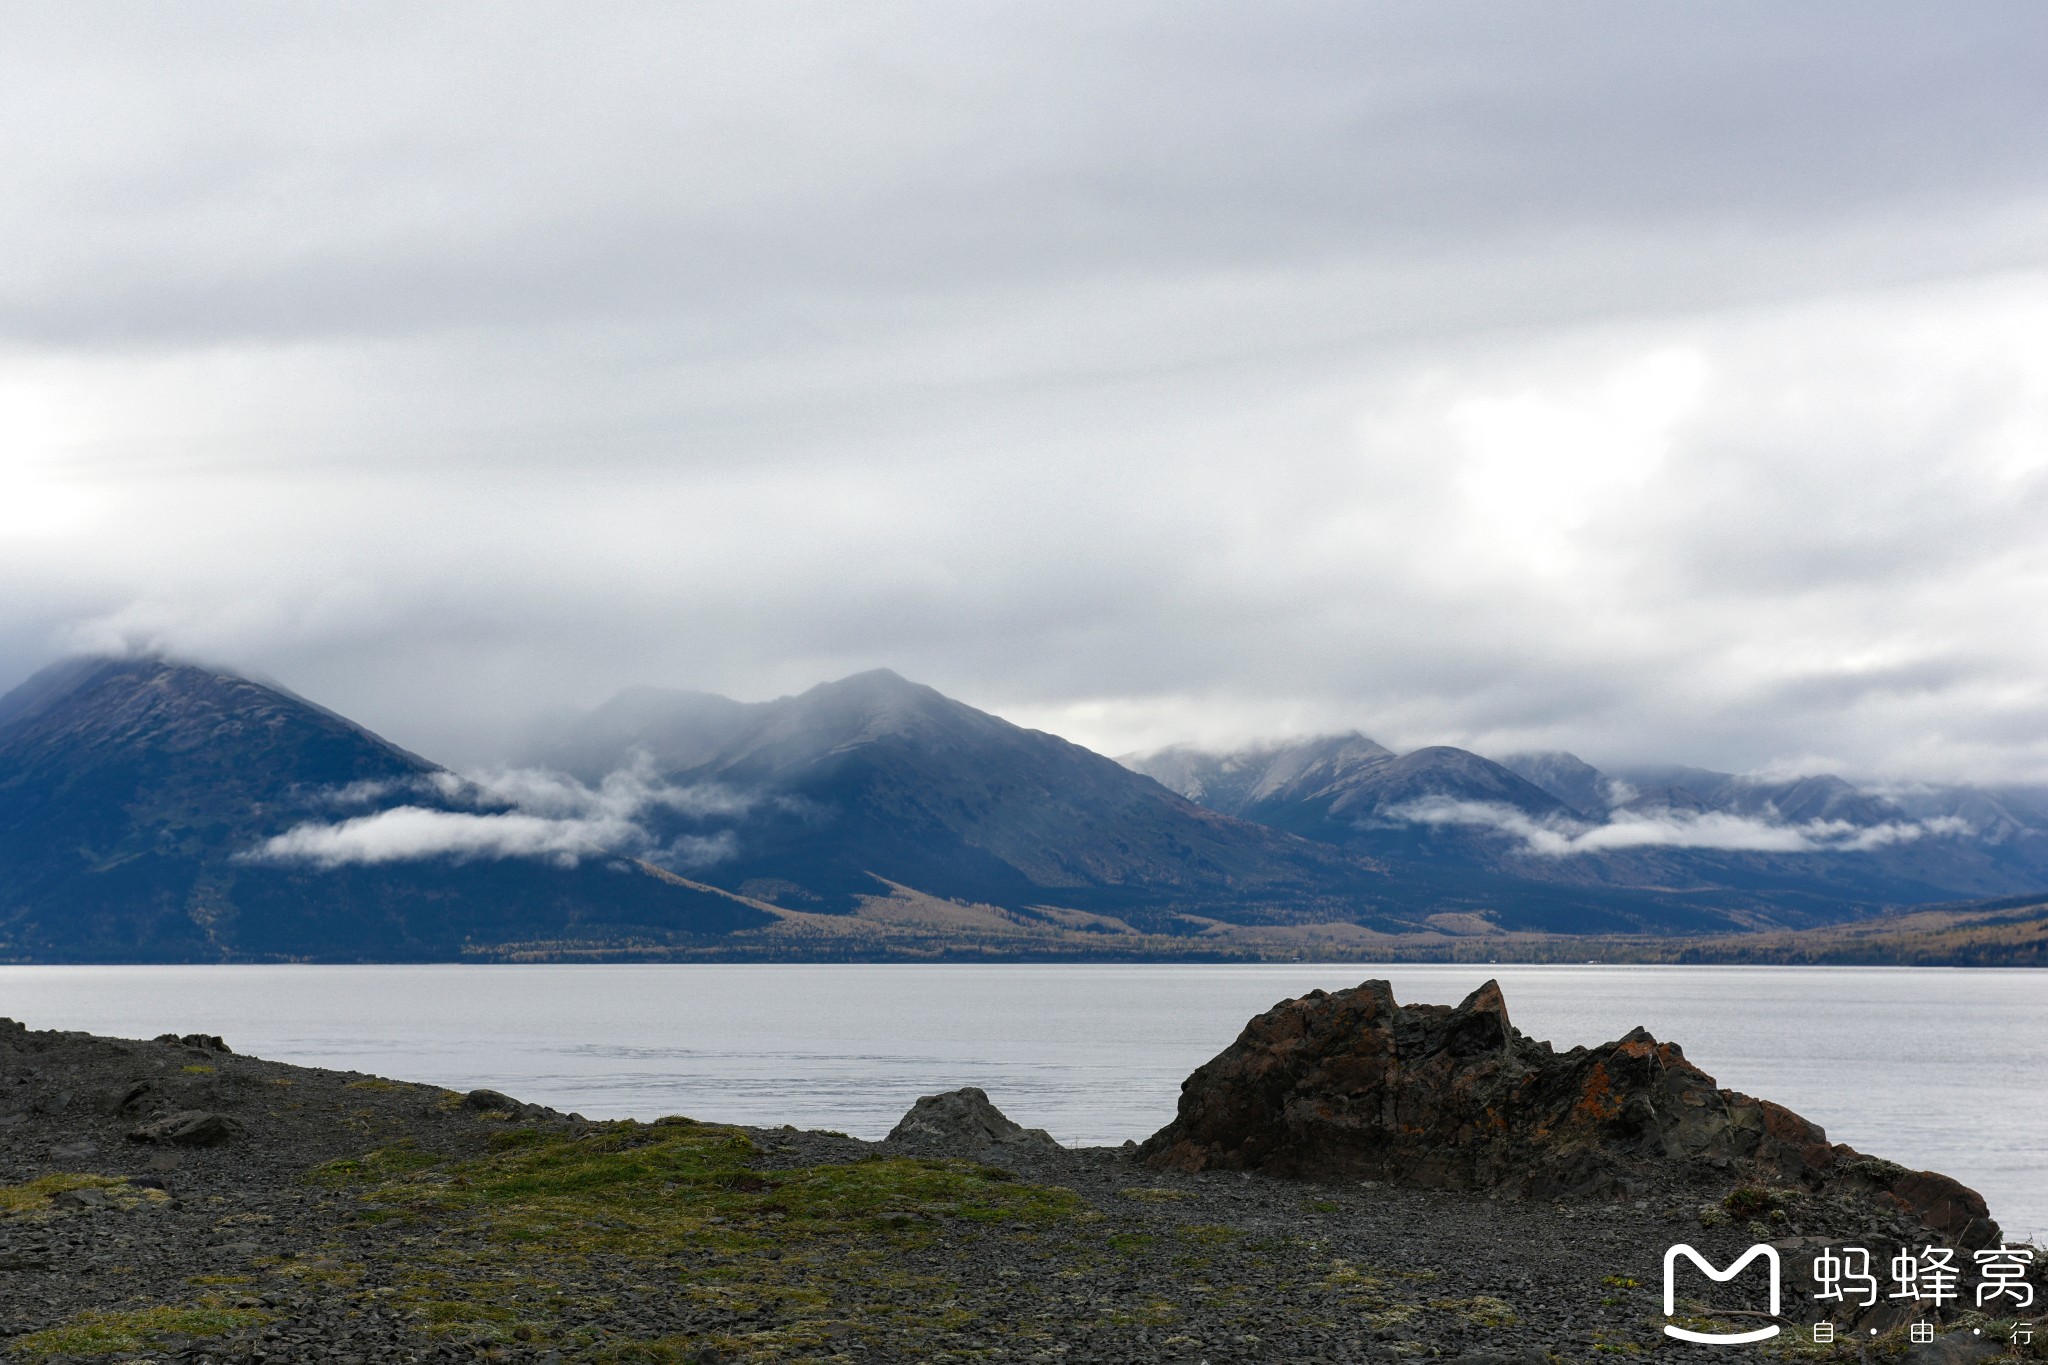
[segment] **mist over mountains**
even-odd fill
[[[1861,908],[2028,893],[2048,880],[2048,801],[2039,790],[1938,786],[1874,791],[1826,774],[1777,779],[1674,766],[1603,772],[1566,752],[1521,753],[1494,760],[1442,745],[1399,756],[1356,732],[1217,752],[1178,746],[1121,760],[1183,794],[1222,811],[1375,857],[1398,879],[1446,900],[1498,900],[1504,922],[1561,894],[1603,901],[1618,889],[1670,906],[1699,905],[1791,923],[1816,922]]]
[[[1887,907],[2025,894],[2048,884],[2048,805],[2038,793],[1954,787],[1879,792],[1823,775],[1776,781],[1682,768],[1603,773],[1565,753],[1484,756],[1441,745],[1399,755],[1355,732],[1216,753],[1183,746],[1115,761],[878,669],[760,704],[689,691],[637,688],[557,725],[496,769],[458,775],[276,685],[161,658],[90,658],[47,668],[0,700],[0,955],[18,960],[412,959],[731,952],[787,956],[972,951],[1076,954],[1310,950],[1502,932],[1675,934],[1832,924]]]

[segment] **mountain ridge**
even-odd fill
[[[1371,863],[1191,803],[1111,760],[1052,734],[1017,726],[885,670],[872,670],[772,701],[717,708],[723,734],[701,733],[688,762],[657,765],[661,779],[677,785],[714,784],[766,796],[741,813],[670,822],[678,833],[732,832],[738,853],[691,876],[798,909],[844,912],[888,882],[951,899],[1020,908],[1041,904],[1130,915],[1165,928],[1182,912],[1286,918],[1311,905],[1371,915]],[[614,747],[608,758],[679,750],[657,733],[641,746]]]
[[[1511,754],[1499,763],[1447,745],[1375,759],[1339,785],[1321,791],[1279,790],[1264,802],[1238,801],[1231,808],[1248,817],[1373,856],[1412,884],[1434,887],[1445,904],[1533,906],[1563,895],[1602,899],[1617,891],[1674,909],[1711,904],[1763,927],[1795,928],[1868,914],[1886,907],[2031,893],[2048,886],[2048,811],[2036,817],[2026,803],[1977,788],[1925,789],[1912,799],[1860,788],[1836,775],[1740,775],[1675,765],[1604,772],[1562,750]],[[1272,761],[1289,746],[1266,743],[1218,753],[1183,745],[1122,758],[1138,771],[1156,771],[1170,783]]]
[[[764,921],[766,916],[655,878],[625,859],[520,867],[446,860],[321,870],[264,860],[266,842],[336,816],[336,792],[366,791],[371,811],[403,808],[446,818],[479,813],[431,780],[447,772],[313,702],[248,678],[150,656],[124,659],[65,661],[0,700],[0,957],[101,960],[451,957],[504,936],[722,933]]]
[[[1906,907],[2038,892],[2048,876],[2048,811],[1987,790],[1869,791],[1827,774],[1770,779],[1675,768],[1608,774],[1565,753],[1516,754],[1501,762],[1447,745],[1397,754],[1355,730],[1216,753],[1188,745],[1117,760],[985,712],[882,668],[760,703],[671,689],[628,689],[542,737],[554,771],[507,771],[482,787],[283,687],[216,668],[147,656],[64,660],[0,697],[0,956],[23,960],[418,959],[489,957],[996,953],[1052,956],[1429,952],[1452,941],[1523,941],[1528,935],[1687,936],[1808,929]]]

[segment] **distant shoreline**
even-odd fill
[[[1198,935],[1055,931],[1013,924],[993,907],[961,906],[918,898],[926,916],[912,921],[889,913],[899,902],[880,901],[883,911],[842,916],[794,915],[769,930],[687,940],[623,937],[503,942],[417,957],[226,954],[215,958],[9,955],[0,945],[0,965],[208,965],[249,964],[648,963],[1137,963],[1233,965],[1318,962],[1376,964],[1778,966],[2048,968],[2048,900],[2031,896],[1893,911],[1865,919],[1799,930],[1773,928],[1717,935],[1566,935],[1503,931],[1484,910],[1450,916],[1445,931],[1385,935],[1345,923],[1240,926],[1218,924]]]

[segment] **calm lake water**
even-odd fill
[[[728,965],[570,966],[0,967],[0,1013],[38,1027],[146,1038],[167,1031],[220,1033],[239,1051],[287,1061],[470,1088],[483,1085],[596,1118],[688,1114],[706,1120],[827,1128],[878,1138],[920,1094],[978,1084],[1012,1117],[1069,1143],[1108,1144],[1146,1136],[1172,1117],[1180,1080],[1233,1039],[1248,1018],[1286,997],[1386,976],[1402,1002],[1455,1002],[1491,974],[1501,981],[1515,1025],[1561,1046],[1605,1042],[1642,1023],[1728,1086],[1784,1103],[1865,1152],[1950,1174],[1979,1189],[2011,1234],[2040,1236],[2048,1221],[2048,973],[1922,969],[1276,965]]]

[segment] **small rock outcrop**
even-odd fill
[[[232,1050],[220,1036],[195,1033],[180,1036],[172,1033],[165,1033],[156,1037],[154,1041],[165,1044],[180,1045],[202,1051],[226,1054],[232,1054]]]
[[[237,1138],[244,1130],[242,1124],[231,1116],[207,1111],[191,1110],[175,1112],[132,1131],[129,1136],[132,1141],[202,1147],[219,1145]]]
[[[1944,1175],[1908,1171],[1829,1142],[1823,1129],[1780,1105],[1721,1088],[1671,1044],[1639,1028],[1611,1044],[1560,1052],[1513,1029],[1499,986],[1490,981],[1457,1006],[1396,1004],[1388,982],[1369,981],[1353,989],[1285,1001],[1250,1022],[1235,1043],[1184,1081],[1177,1118],[1141,1146],[1140,1159],[1156,1169],[1234,1169],[1313,1179],[1373,1179],[1432,1188],[1501,1190],[1537,1198],[1632,1197],[1679,1182],[1724,1188],[1743,1181],[1865,1196],[1968,1248],[1993,1245],[2000,1235],[1980,1195]]]
[[[1006,1117],[979,1088],[970,1087],[920,1098],[885,1138],[888,1143],[951,1154],[972,1155],[994,1147],[1026,1146],[1055,1150],[1059,1146],[1043,1129],[1027,1129]]]

